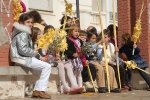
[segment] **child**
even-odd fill
[[[114,31],[114,25],[112,24],[111,24],[106,28],[110,30],[110,36],[111,34],[110,43],[111,43],[115,46]],[[116,28],[116,33],[118,33],[118,28],[119,27],[115,26]],[[117,40],[118,40],[118,39],[117,38]]]
[[[83,69],[83,64],[81,64],[86,62],[86,60],[82,61],[84,60],[80,58],[81,56],[81,47],[83,43],[82,42],[78,37],[79,37],[79,27],[75,25],[74,25],[70,27],[71,29],[69,30],[67,42],[68,46],[68,48],[65,52],[67,57],[67,61],[68,61],[72,64],[75,78],[77,80],[79,87],[82,87],[82,77],[81,73]]]
[[[67,16],[66,17],[66,23],[65,28],[69,28],[71,26],[72,22],[71,19],[72,21],[71,17]],[[62,24],[61,30],[63,27],[63,25],[65,20],[65,16],[63,16],[60,21],[61,26]],[[70,29],[65,29],[68,34],[69,30]]]
[[[106,52],[108,63],[113,69],[114,69],[116,78],[118,85],[119,87],[119,81],[117,68],[116,64],[115,60],[116,62],[116,57],[115,52],[117,52],[117,48],[115,51],[115,48],[113,44],[109,42],[111,37],[110,35],[110,31],[108,29],[104,29],[104,41],[106,45]],[[124,90],[125,73],[125,72],[124,68],[119,65],[120,74],[121,86]],[[103,57],[102,61],[104,62],[106,59]],[[102,35],[101,33],[100,35]]]
[[[28,13],[31,14],[33,17],[34,22],[32,23],[39,23],[39,25],[42,21],[42,18],[39,12],[35,10],[31,11]]]
[[[89,61],[91,63],[95,65],[97,71],[96,75],[97,73],[97,78],[98,88],[99,86],[98,91],[100,93],[104,93],[106,92],[106,88],[104,75],[104,71],[105,63],[104,65],[101,61],[102,57],[102,46],[99,46],[102,42],[103,41],[102,38],[99,38],[98,42],[96,44],[97,36],[98,36],[97,33],[94,33],[90,31],[86,32],[88,33],[88,40],[87,45],[88,45],[92,47],[88,50],[87,54],[87,58]],[[117,92],[115,93],[121,92],[117,89],[117,85],[116,80],[114,74],[114,72],[112,68],[109,68],[109,75],[111,76],[110,79],[110,86],[112,90],[112,92]]]
[[[140,68],[144,70],[149,66],[147,62],[141,57],[139,53],[140,53],[140,48],[138,48],[138,46],[131,41],[131,38],[129,34],[128,33],[124,33],[126,34],[123,34],[121,38],[122,38],[122,44],[123,44],[119,51],[120,54],[123,53],[125,54],[127,58],[125,59],[124,57],[123,60],[131,60],[135,61],[135,62],[138,66]],[[149,86],[148,91],[150,91],[150,77],[144,72],[140,70],[138,70],[140,74],[144,79],[148,85]],[[135,50],[134,55],[132,55],[132,52],[134,48]],[[128,82],[130,85],[130,78]],[[131,75],[132,71],[131,73],[131,70],[129,74]],[[128,77],[131,78],[131,77],[132,76]]]
[[[93,88],[92,83],[91,85],[90,78],[88,72],[88,70],[86,66],[84,66],[83,69],[82,74],[82,78],[84,83],[82,84],[84,84],[86,88]],[[89,63],[89,66],[94,83],[95,82],[96,74],[96,70],[95,66],[91,63]],[[87,32],[82,30],[80,30],[80,34],[79,37],[82,41],[84,45],[86,42],[87,36]],[[97,84],[95,84],[95,85],[96,85]]]
[[[76,93],[84,91],[83,90],[83,88],[78,87],[78,85],[74,77],[73,72],[71,66],[71,64],[67,62],[63,63],[61,60],[61,57],[59,57],[54,54],[50,54],[48,59],[48,63],[49,61],[50,63],[56,61],[57,61],[58,65],[57,68],[58,66],[59,77],[62,83],[63,87],[64,93],[76,94]],[[67,72],[67,75],[71,84],[71,86],[70,88],[66,82],[65,75],[65,68]],[[44,34],[45,33],[50,29],[54,29],[55,28],[51,25],[47,25],[44,30]]]
[[[16,65],[20,65],[24,67],[28,67],[33,69],[40,70],[41,72],[40,78],[36,81],[34,89],[32,96],[40,97],[46,99],[50,99],[51,97],[50,95],[45,93],[49,78],[51,70],[51,65],[47,63],[42,61],[35,58],[36,55],[38,55],[38,51],[35,49],[34,51],[32,41],[30,37],[31,31],[33,24],[32,25],[33,19],[33,18],[30,14],[26,13],[24,13],[19,17],[19,21],[15,23],[14,22],[14,27],[12,35],[12,40],[10,48],[10,52],[11,60],[13,63],[14,61]]]

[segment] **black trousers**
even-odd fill
[[[121,87],[122,89],[124,87],[125,81],[125,69],[123,67],[119,66],[120,75]],[[110,66],[114,69],[116,80],[118,85],[118,89],[120,87],[119,83],[119,79],[118,74],[117,66]]]
[[[86,82],[90,80],[90,77],[88,73],[88,68],[87,67],[83,67],[82,76],[83,83],[84,82]],[[93,80],[94,82],[96,78],[96,70],[95,65],[94,65],[90,63],[89,62],[89,66]]]

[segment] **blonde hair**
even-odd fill
[[[79,26],[75,25],[72,25],[70,28],[68,33],[68,37],[71,37],[73,33],[73,30],[78,29],[76,30],[80,30]]]

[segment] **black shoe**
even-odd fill
[[[147,91],[150,91],[150,88],[148,88]]]
[[[99,89],[98,87],[98,92],[101,93],[106,93],[106,88],[104,87],[100,87]]]
[[[112,91],[110,92],[119,93],[122,91],[118,88],[114,88],[116,89],[110,90]]]
[[[51,65],[53,67],[57,67],[58,65],[58,63],[56,62],[52,62]]]

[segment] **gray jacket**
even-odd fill
[[[15,24],[14,22],[14,29],[12,35],[12,40],[10,48],[10,53],[11,61],[22,65],[28,67],[30,67],[32,61],[32,57],[36,56],[35,51],[34,53],[33,45],[32,41],[30,37],[31,32],[30,28],[24,25],[20,24],[16,22]]]

